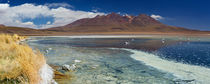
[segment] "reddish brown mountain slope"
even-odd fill
[[[132,34],[132,32],[147,33],[186,33],[199,33],[200,31],[186,29],[184,28],[170,26],[163,24],[160,22],[144,14],[141,14],[137,16],[122,16],[118,14],[114,13],[112,13],[110,14],[101,16],[97,16],[94,18],[86,18],[78,20],[72,23],[61,27],[51,28],[50,28],[46,30],[53,31],[67,32],[78,33],[104,33],[117,32],[128,33],[128,32]]]

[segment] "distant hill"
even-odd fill
[[[2,25],[0,25],[0,33],[13,34],[26,35],[41,35],[50,33],[50,31],[42,31],[35,29],[28,28],[14,27],[10,27]]]
[[[94,34],[210,34],[210,32],[208,31],[203,31],[186,29],[186,28],[172,26],[166,25],[156,20],[151,17],[144,14],[141,14],[137,16],[133,16],[125,15],[124,16],[114,13],[110,13],[112,14],[97,16],[93,18],[86,18],[80,19],[74,22],[63,26],[52,28],[38,30],[38,29],[23,28],[17,27],[9,27],[2,25],[0,25],[0,33],[7,33],[11,34],[16,33],[22,35],[75,35]]]
[[[6,26],[2,24],[1,25],[0,23],[0,28],[2,28]]]

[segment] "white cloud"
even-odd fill
[[[51,24],[50,20],[49,22],[48,20],[47,25]]]
[[[97,13],[95,12],[99,12],[101,9],[97,7],[92,7],[92,10],[90,11]]]
[[[98,10],[96,9],[92,9],[93,12],[98,12]]]
[[[29,21],[30,22],[25,22],[22,24],[29,25],[34,25],[34,23]]]
[[[45,6],[52,7],[66,7],[73,8],[73,6],[69,4],[65,3],[46,3]]]
[[[9,6],[9,4],[0,4],[0,10],[3,10],[8,8]]]
[[[161,17],[163,16],[157,15],[152,14],[151,17],[157,20],[161,20],[165,18]]]
[[[9,4],[0,4],[0,24],[3,24],[9,26],[27,27],[34,28],[48,28],[52,27],[61,26],[65,25],[82,18],[91,18],[96,16],[97,15],[103,15],[104,13],[95,12],[77,11],[71,9],[63,8],[65,7],[51,8],[47,7],[49,6],[43,5],[25,4],[10,7]],[[54,19],[54,21],[46,22],[46,24],[40,25],[35,25],[34,22],[30,21],[26,22],[21,21],[26,18],[28,18],[33,19],[38,17],[40,16],[49,17],[53,17]]]

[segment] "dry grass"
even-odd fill
[[[16,82],[17,83],[24,83],[37,84],[41,79],[39,74],[39,70],[45,62],[45,59],[43,55],[38,51],[34,51],[27,45],[20,45],[17,43],[21,40],[25,39],[25,37],[21,37],[17,35],[9,35],[1,34],[0,37],[0,82],[4,82],[7,84],[8,80],[9,81],[12,83]]]
[[[21,36],[23,37],[17,35],[17,34],[12,35],[6,34],[0,34],[0,43],[7,43],[8,44],[15,43],[22,40],[26,38],[26,37]]]

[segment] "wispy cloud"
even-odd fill
[[[99,12],[101,9],[97,7],[92,7],[92,10],[90,11],[95,12]]]
[[[3,24],[9,26],[27,27],[34,28],[47,28],[52,27],[61,26],[65,25],[82,18],[91,18],[96,16],[97,15],[103,15],[104,13],[95,12],[77,11],[71,9],[65,8],[65,5],[62,6],[57,8],[50,8],[48,4],[48,6],[44,5],[41,5],[27,4],[28,3],[16,6],[12,6],[12,7],[8,4],[0,4],[0,24]],[[54,21],[46,21],[46,24],[39,25],[35,24],[34,23],[36,22],[30,21],[22,21],[26,18],[34,19],[40,17],[40,16],[47,17],[53,17]],[[54,3],[54,6],[58,6],[60,5],[55,5]],[[52,4],[51,6],[53,6]]]
[[[47,6],[51,8],[51,7],[55,8],[53,7],[62,7],[69,8],[73,8],[73,6],[67,3],[46,3],[45,6]]]
[[[157,20],[161,20],[165,18],[161,17],[163,16],[152,14],[151,17]]]

